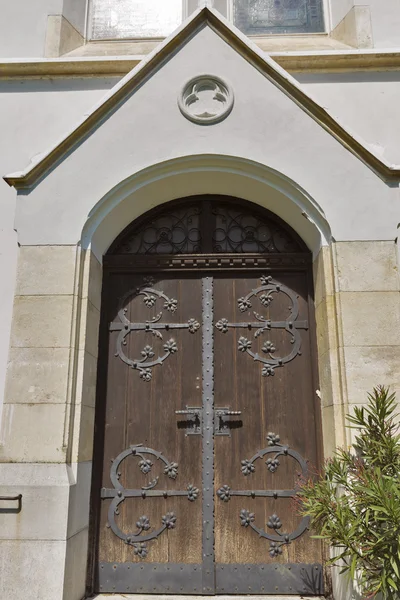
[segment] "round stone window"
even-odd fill
[[[191,79],[184,86],[178,100],[179,107],[183,115],[188,119],[198,124],[213,124],[221,121],[227,117],[233,108],[234,98],[231,86],[218,77],[211,75],[202,75]]]

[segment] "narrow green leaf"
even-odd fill
[[[395,583],[391,577],[388,577],[387,580],[389,584],[394,590],[398,591],[398,587],[396,583]]]

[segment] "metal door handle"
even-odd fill
[[[233,422],[231,426],[230,422],[225,420],[224,417],[239,416],[242,414],[242,411],[237,411],[231,410],[228,406],[223,408],[215,408],[215,416],[214,429],[215,435],[230,436],[231,434],[230,429],[234,426]],[[241,422],[236,422],[236,426],[241,426]]]
[[[187,405],[186,409],[180,410],[176,410],[175,413],[177,415],[187,415],[193,418],[186,420],[186,430],[185,435],[201,435],[202,425],[202,409],[199,407],[188,407]]]
[[[11,507],[7,508],[0,507],[0,514],[2,513],[17,514],[21,512],[22,508],[22,494],[19,494],[15,496],[0,496],[0,501],[1,503],[6,502],[6,503],[11,502],[18,502],[17,507],[9,508]]]
[[[186,422],[186,435],[201,435],[202,429],[202,409],[199,407],[185,407],[187,409],[175,410],[176,415],[188,416],[192,418]],[[226,417],[233,417],[242,415],[242,411],[234,411],[229,408],[216,408],[215,412],[214,429],[215,435],[221,435],[230,436],[230,429],[233,425],[230,426],[228,422],[223,419]],[[237,423],[237,426],[241,426],[241,423]]]

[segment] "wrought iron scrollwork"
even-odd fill
[[[140,227],[135,229],[129,236],[129,238],[124,240],[116,250],[116,253],[127,254],[169,254],[200,253],[202,250],[202,243],[200,227],[200,223],[201,205],[190,205],[182,208],[168,209],[163,212],[157,217],[145,223]]]
[[[191,318],[185,323],[169,323],[161,322],[163,311],[159,312],[156,316],[142,323],[131,323],[127,317],[126,301],[133,296],[143,296],[143,302],[149,308],[153,308],[159,300],[163,301],[163,308],[172,314],[176,312],[179,303],[176,299],[168,297],[165,293],[150,286],[154,285],[154,281],[150,278],[145,278],[142,286],[128,292],[121,298],[118,314],[120,321],[110,323],[110,331],[119,331],[116,346],[115,356],[134,369],[138,369],[140,378],[146,382],[152,381],[153,369],[156,365],[162,365],[167,358],[179,350],[176,342],[172,337],[163,344],[164,355],[157,357],[152,345],[146,345],[141,352],[141,358],[131,359],[125,354],[123,347],[127,345],[127,336],[134,331],[143,331],[150,334],[158,339],[163,340],[162,332],[180,329],[186,329],[193,334],[197,332],[201,324],[195,319]]]
[[[156,215],[152,216],[138,226],[129,227],[123,236],[117,240],[112,250],[113,254],[155,255],[200,254],[208,247],[213,253],[222,254],[250,253],[265,254],[297,253],[303,251],[301,244],[281,223],[269,215],[255,212],[253,206],[222,201],[215,197],[211,200],[205,198],[180,206],[168,204],[158,210]]]
[[[264,307],[269,307],[273,300],[275,294],[285,294],[291,302],[287,319],[283,321],[272,321],[253,310],[255,322],[230,323],[226,318],[220,319],[215,326],[222,333],[227,333],[229,329],[246,329],[251,331],[255,328],[254,338],[256,339],[261,335],[274,329],[286,330],[290,336],[290,341],[293,347],[290,353],[281,357],[275,356],[276,349],[274,344],[269,340],[265,341],[262,347],[263,356],[252,350],[252,340],[244,336],[240,337],[238,341],[238,351],[249,354],[254,361],[262,363],[262,373],[263,377],[274,376],[275,369],[283,366],[301,354],[301,337],[299,329],[308,329],[308,320],[298,320],[299,310],[298,295],[285,285],[273,280],[271,276],[264,275],[260,279],[261,285],[245,296],[238,299],[238,307],[241,312],[246,312],[252,308],[252,303],[255,299],[259,300]]]
[[[281,532],[283,525],[278,515],[274,513],[269,517],[265,530],[255,525],[256,515],[245,507],[240,512],[239,517],[241,526],[253,529],[260,537],[270,541],[269,553],[272,559],[282,554],[282,546],[287,545],[305,533],[309,526],[309,517],[304,517],[295,531],[290,533]],[[241,471],[244,476],[251,476],[256,470],[255,461],[266,458],[265,463],[269,471],[273,474],[280,466],[279,457],[288,456],[296,460],[301,469],[300,475],[303,480],[307,478],[308,472],[307,463],[301,455],[287,446],[280,443],[280,437],[271,431],[267,436],[268,447],[257,452],[252,458],[241,461]],[[217,494],[221,501],[229,502],[232,496],[275,498],[294,498],[297,493],[297,489],[285,490],[232,490],[228,485],[224,485],[218,489]]]
[[[128,498],[138,498],[161,497],[165,498],[181,496],[186,497],[191,502],[196,501],[200,493],[199,489],[192,484],[188,485],[186,490],[155,490],[159,480],[159,476],[157,476],[139,489],[125,489],[120,481],[121,474],[120,465],[125,459],[132,456],[139,458],[138,467],[143,474],[149,475],[154,465],[154,459],[163,463],[163,474],[174,480],[178,477],[178,464],[165,458],[162,453],[139,444],[126,449],[113,461],[110,472],[110,479],[114,488],[101,488],[101,499],[112,499],[108,512],[108,525],[116,536],[122,540],[128,545],[133,547],[134,554],[144,560],[148,554],[147,542],[156,539],[166,530],[175,529],[177,518],[173,512],[166,513],[162,518],[160,527],[152,531],[150,520],[146,515],[142,515],[136,523],[137,531],[125,534],[117,525],[115,518],[120,513],[119,506]]]
[[[212,208],[212,212],[215,217],[215,228],[212,241],[214,252],[223,253],[266,253],[295,252],[299,251],[299,246],[282,227],[272,220],[266,219],[243,208],[238,208],[222,203]]]

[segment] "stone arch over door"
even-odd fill
[[[105,194],[91,210],[82,232],[81,241],[83,248],[90,248],[100,261],[116,237],[134,220],[149,210],[172,200],[199,194],[219,194],[236,196],[272,211],[293,229],[303,240],[316,258],[322,246],[329,245],[331,238],[330,224],[320,205],[310,194],[284,173],[272,169],[264,164],[243,157],[224,155],[202,154],[180,157],[153,165],[149,165],[120,183]]]
[[[314,393],[317,383],[313,320],[312,257],[303,240],[279,218],[254,204],[223,196],[207,195],[168,203],[143,215],[119,235],[104,258],[104,270],[93,485],[92,493],[94,545],[91,578],[95,591],[210,594],[219,593],[298,593],[319,594],[322,590],[322,554],[319,545],[307,539],[307,525],[285,504],[277,515],[273,503],[286,501],[295,494],[295,476],[307,473],[307,461],[320,465],[322,441],[319,404]],[[225,464],[226,452],[233,458],[228,469]],[[247,557],[238,550],[247,547]]]

